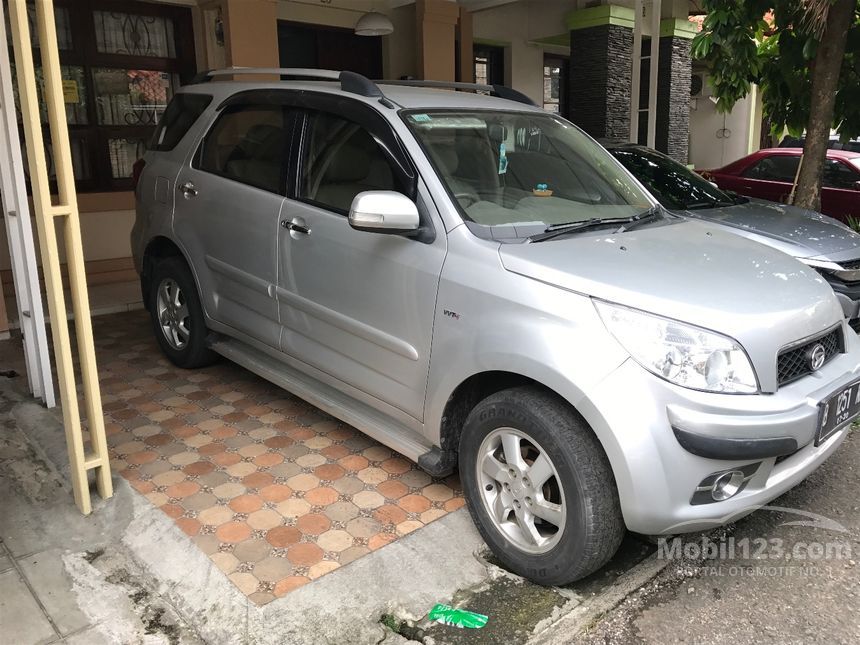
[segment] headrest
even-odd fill
[[[284,153],[284,129],[275,125],[265,124],[256,124],[248,130],[239,145],[247,157],[262,160],[274,160]]]
[[[368,176],[370,163],[374,156],[380,153],[375,150],[377,145],[370,135],[360,130],[354,133],[337,151],[325,173],[325,183],[340,183],[359,182]]]

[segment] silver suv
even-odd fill
[[[199,82],[183,89],[170,103],[144,159],[137,165],[137,217],[131,239],[157,341],[173,363],[192,369],[223,355],[345,421],[441,477],[458,468],[472,516],[487,543],[506,567],[541,584],[564,584],[596,571],[614,554],[626,529],[646,534],[690,532],[738,518],[796,485],[838,448],[860,408],[860,340],[848,327],[834,292],[815,270],[772,248],[665,212],[617,161],[571,123],[542,111],[508,88],[408,82],[372,82],[356,74],[300,70],[225,70],[226,74],[268,73],[288,80]],[[491,96],[450,89],[485,90]]]

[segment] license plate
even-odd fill
[[[860,414],[860,380],[835,393],[819,404],[819,422],[814,446],[818,446]]]

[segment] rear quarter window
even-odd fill
[[[149,150],[158,151],[168,151],[173,150],[211,102],[213,97],[211,95],[192,93],[182,93],[175,96],[170,102],[157,126],[149,145]]]

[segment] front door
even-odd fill
[[[294,196],[284,203],[279,248],[280,272],[278,294],[283,331],[281,348],[288,354],[417,419],[422,420],[437,288],[446,249],[444,232],[430,241],[401,236],[354,231],[346,216],[355,195],[365,190],[394,190],[414,196],[414,187],[405,184],[398,166],[366,127],[331,112],[308,110]],[[419,210],[429,223],[431,215],[419,197]]]
[[[212,318],[275,348],[279,345],[280,329],[278,309],[275,293],[277,281],[277,230],[286,184],[286,165],[293,113],[282,105],[234,104],[224,109],[209,130],[191,164],[187,164],[178,176],[174,226],[176,234],[192,260],[197,276],[205,309]]]
[[[771,201],[785,203],[790,195],[794,179],[797,173],[799,156],[778,154],[765,156],[743,171],[742,176],[738,177],[736,187],[727,182],[725,188],[736,191],[741,194]]]
[[[824,166],[822,181],[821,211],[830,216],[847,222],[849,218],[856,219],[860,218],[860,191],[858,191],[858,182],[860,182],[860,173],[850,164],[837,159],[827,159]]]

